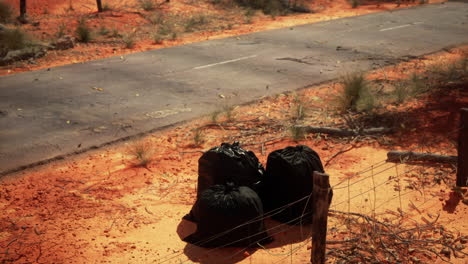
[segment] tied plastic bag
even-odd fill
[[[209,248],[216,247],[258,247],[258,243],[262,245],[266,244],[272,241],[265,230],[263,219],[263,209],[262,202],[257,194],[251,188],[243,186],[238,187],[231,183],[224,185],[215,185],[205,190],[200,196],[197,202],[194,206],[193,210],[199,218],[196,232],[183,239],[185,241],[203,247]]]
[[[314,150],[304,145],[293,146],[271,152],[268,156],[266,174],[264,180],[264,204],[267,211],[273,210],[284,206],[285,208],[278,213],[272,215],[272,218],[283,223],[294,224],[310,224],[314,208],[312,202],[309,198],[313,189],[312,175],[314,171],[324,172],[323,166],[319,156]],[[297,201],[307,196],[309,196],[298,203]],[[287,205],[294,202],[292,205]]]
[[[202,155],[199,160],[197,194],[197,200],[203,192],[212,186],[220,184],[224,184],[231,182],[238,186],[246,186],[253,189],[254,191],[259,192],[261,184],[265,171],[255,154],[251,151],[247,151],[240,147],[238,141],[233,144],[223,143],[218,147],[215,147],[209,150]],[[199,218],[193,210],[183,219],[196,222]]]
[[[212,186],[218,184],[224,184],[231,182],[238,186],[247,186],[256,189],[256,185],[260,184],[265,171],[255,154],[251,151],[247,151],[240,147],[239,142],[232,143],[234,144],[222,143],[220,147],[215,147],[204,153],[199,160],[197,197],[199,197],[203,191]]]

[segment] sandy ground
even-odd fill
[[[137,141],[118,144],[5,177],[0,186],[0,263],[266,263],[308,263],[310,253],[308,228],[282,226],[272,220],[266,220],[267,227],[276,241],[263,250],[232,248],[208,250],[188,245],[180,239],[195,231],[195,225],[181,219],[190,209],[195,199],[196,191],[198,159],[203,151],[224,142],[240,141],[245,148],[254,151],[263,164],[271,151],[291,145],[304,144],[316,150],[321,157],[334,189],[334,198],[331,209],[374,215],[409,226],[435,220],[439,213],[438,223],[459,235],[468,234],[468,207],[451,191],[455,177],[455,169],[450,166],[417,166],[402,164],[385,163],[387,150],[399,149],[457,155],[453,142],[457,140],[458,114],[459,107],[468,107],[468,91],[465,82],[462,86],[446,87],[408,100],[403,104],[387,102],[379,110],[379,118],[375,120],[354,116],[369,126],[387,124],[392,119],[398,129],[395,133],[383,136],[351,139],[312,134],[299,141],[292,140],[289,129],[292,124],[345,127],[343,119],[333,108],[341,84],[333,82],[302,90],[292,94],[283,94],[202,118],[183,125],[151,134]],[[385,94],[392,89],[389,84],[409,76],[410,71],[418,72],[459,59],[466,47],[407,62],[371,73],[367,76],[374,81],[374,91]],[[328,239],[343,240],[351,236],[340,218],[330,215]],[[142,163],[134,155],[138,148],[143,148],[147,166],[138,166]],[[304,105],[305,117],[299,120],[296,115],[298,102]],[[444,263],[439,259],[417,255],[426,263]],[[467,263],[465,259],[451,258],[452,263]],[[430,236],[436,237],[442,233],[432,232]]]
[[[95,1],[89,0],[36,0],[28,2],[28,12],[31,23],[20,27],[35,38],[37,42],[46,44],[53,43],[60,34],[76,36],[75,31],[79,19],[85,18],[93,33],[93,40],[89,43],[79,43],[72,49],[62,51],[52,50],[43,58],[15,63],[11,65],[0,67],[0,75],[46,68],[73,63],[78,63],[113,56],[197,42],[211,39],[222,38],[266,30],[286,27],[378,12],[386,11],[418,5],[418,2],[402,1],[401,5],[394,3],[383,3],[366,1],[356,8],[352,8],[350,3],[345,0],[330,1],[326,0],[318,0],[307,4],[315,13],[272,17],[264,15],[259,11],[246,16],[247,11],[236,6],[214,5],[209,1],[173,0],[166,4],[161,5],[160,12],[171,19],[171,23],[178,28],[177,38],[165,40],[156,45],[153,38],[158,26],[150,22],[155,11],[143,11],[136,0],[114,1],[102,1],[110,10],[97,14]],[[188,19],[201,15],[205,18],[204,22],[188,31],[184,27]],[[123,41],[130,36],[136,42],[133,48],[127,48]],[[19,0],[6,0],[15,6],[19,7]],[[428,3],[442,2],[439,0],[432,0]]]

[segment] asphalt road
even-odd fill
[[[448,2],[389,12],[385,12],[257,33],[116,57],[31,72],[0,77],[0,175],[59,156],[81,151],[144,132],[155,130],[219,110],[226,105],[250,102],[264,96],[304,87],[337,78],[345,73],[357,70],[367,70],[395,63],[403,59],[435,52],[447,47],[468,43],[468,2]]]

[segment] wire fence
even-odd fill
[[[351,203],[357,199],[366,196],[365,199],[372,200],[372,204],[363,214],[371,214],[375,216],[377,210],[382,207],[395,200],[398,200],[398,206],[396,209],[402,216],[404,211],[402,197],[412,194],[421,190],[413,189],[405,192],[402,190],[401,181],[404,176],[418,169],[416,166],[406,167],[412,159],[405,159],[398,163],[389,163],[385,160],[381,160],[342,180],[332,186],[335,199],[330,206],[335,209],[343,205],[347,205],[347,212],[351,213]],[[251,242],[246,246],[237,250],[218,259],[219,263],[228,263],[230,259],[245,252],[253,247],[263,251],[270,256],[280,258],[275,263],[286,262],[289,258],[291,263],[294,263],[293,255],[310,244],[310,230],[304,234],[302,225],[299,227],[291,224],[296,221],[310,217],[313,212],[306,212],[307,207],[311,199],[311,195],[307,195],[295,201],[265,213],[242,224],[220,233],[207,238],[195,244],[189,244],[183,249],[178,250],[173,253],[168,254],[157,259],[155,263],[168,263],[172,261],[175,263],[191,263],[186,253],[191,250],[198,250],[207,243],[222,236],[228,235],[242,227],[257,222],[262,222],[303,201],[307,201],[303,211],[303,214],[285,223],[281,223],[266,229],[269,236],[274,237],[281,233],[285,233],[295,228],[301,228],[302,241],[296,245],[289,244],[290,249],[283,253],[274,252],[266,245],[262,245],[260,240]],[[394,197],[384,200],[378,201],[378,191],[390,183],[395,183],[397,187]],[[216,251],[224,248],[241,241],[247,241],[261,233],[256,233],[243,238],[217,247],[205,250],[204,254],[209,255]],[[429,149],[435,142],[428,142],[425,144],[416,146],[408,151],[423,151]],[[339,229],[347,224],[338,225],[336,222],[329,222],[329,228]],[[453,145],[446,148],[437,150],[440,154],[448,151],[453,151]],[[368,188],[360,188],[359,193],[351,194],[356,191],[356,185],[367,187]],[[447,137],[460,131],[460,127],[447,134]],[[251,262],[254,256],[249,256]],[[344,199],[337,198],[344,195]]]

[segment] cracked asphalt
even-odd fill
[[[151,51],[0,77],[0,175],[59,157],[97,147],[142,133],[153,131],[204,115],[229,105],[251,102],[261,97],[305,87],[336,78],[351,71],[375,69],[407,59],[435,52],[445,48],[468,43],[468,3],[462,1],[428,5],[388,12],[379,13],[269,31]]]

